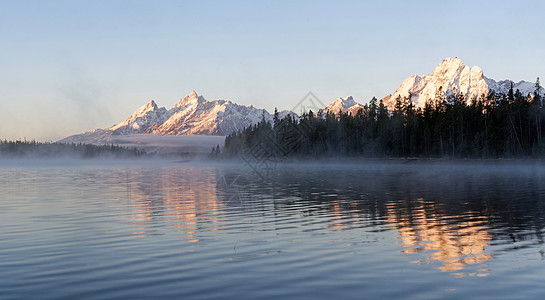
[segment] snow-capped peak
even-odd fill
[[[357,104],[354,100],[352,96],[349,96],[345,99],[341,97],[337,99],[328,105],[324,110],[329,111],[335,113],[346,110],[348,108],[356,104]]]
[[[406,98],[418,107],[423,107],[427,101],[435,101],[441,99],[445,96],[450,94],[463,94],[467,102],[469,102],[480,99],[484,100],[487,95],[493,90],[497,93],[506,93],[509,89],[512,83],[514,90],[519,89],[525,95],[532,93],[533,84],[528,82],[522,81],[516,84],[511,81],[503,81],[497,82],[484,76],[481,68],[477,66],[469,67],[464,65],[461,59],[455,57],[443,59],[441,63],[427,76],[414,75],[407,78],[393,94],[387,96],[382,99],[389,108],[393,108],[398,98]]]
[[[336,114],[340,113],[338,112],[356,114],[359,109],[363,108],[363,106],[359,104],[354,100],[352,96],[347,96],[349,97],[343,98],[341,97],[337,99],[324,108],[324,111],[335,114]]]
[[[156,101],[152,100],[146,104],[142,106],[137,110],[135,112],[133,115],[134,116],[139,116],[149,111],[153,111],[158,109],[158,107],[155,102]]]
[[[437,66],[431,74],[429,74],[430,77],[451,78],[457,75],[463,71],[466,66],[463,63],[461,59],[456,57],[450,58],[443,59],[441,63]]]
[[[245,106],[224,100],[218,100],[208,101],[193,90],[189,95],[185,96],[172,108],[168,110],[164,107],[158,108],[153,100],[142,106],[122,122],[99,132],[102,135],[118,135],[148,133],[159,135],[177,135],[194,134],[217,135],[227,135],[258,123],[264,118],[269,122],[273,122],[273,116],[265,110],[256,108],[251,105]],[[86,134],[73,136],[72,140],[85,139]],[[293,115],[293,113],[286,111],[280,111],[279,116]]]
[[[165,108],[158,108],[154,100],[152,100],[138,109],[124,121],[107,129],[107,130],[121,134],[128,134],[142,132],[146,130],[155,123],[164,121],[165,118],[168,112]]]
[[[202,102],[207,101],[201,96],[200,96],[193,90],[190,94],[182,98],[175,106],[176,107],[184,107],[188,105],[195,105]]]
[[[342,101],[343,108],[346,109],[358,103],[354,100],[352,96],[348,96],[344,101]]]

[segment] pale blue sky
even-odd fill
[[[161,106],[170,108],[182,97],[194,90],[209,100],[224,99],[268,109],[290,109],[310,90],[326,104],[341,96],[352,95],[359,103],[366,103],[374,96],[380,98],[394,91],[405,78],[414,74],[427,75],[443,58],[457,56],[468,66],[479,65],[490,78],[535,81],[536,76],[545,76],[545,3],[540,1],[198,1],[0,1],[0,100],[2,104],[0,123],[0,138],[53,140],[96,128],[105,128],[121,121],[140,106],[153,99]]]

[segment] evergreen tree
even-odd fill
[[[445,97],[427,101],[423,108],[415,108],[408,98],[398,98],[393,110],[389,111],[383,102],[374,98],[354,115],[343,113],[338,114],[326,113],[315,115],[311,110],[297,119],[290,115],[282,119],[276,119],[274,128],[263,117],[260,123],[226,137],[222,156],[239,155],[259,143],[268,147],[270,151],[285,157],[298,156],[330,156],[405,157],[409,156],[424,157],[473,157],[477,158],[496,157],[544,157],[545,147],[543,140],[544,125],[541,121],[545,112],[536,99],[537,92],[531,97],[524,96],[520,91],[511,91],[506,95],[490,93],[487,97],[483,95],[467,101],[464,94],[452,93]],[[219,152],[220,148],[216,147],[213,152]],[[540,89],[536,83],[536,91]]]
[[[513,83],[511,82],[509,91],[508,92],[508,101],[510,102],[514,101],[514,94],[513,87]]]
[[[542,98],[541,94],[543,89],[540,83],[540,81],[539,77],[537,77],[535,85],[534,94],[534,103],[539,105],[540,107],[543,106]]]

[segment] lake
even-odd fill
[[[44,163],[0,163],[0,299],[349,299],[435,299],[439,298],[536,299],[545,297],[545,248],[543,243],[545,222],[545,165],[540,162],[482,162],[460,161],[413,162],[409,161],[284,164],[264,169],[256,169],[242,163],[119,162],[91,161],[72,163],[56,161]]]

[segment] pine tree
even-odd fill
[[[537,77],[535,85],[534,94],[534,102],[540,106],[541,107],[543,106],[541,92],[543,89],[540,84],[540,80],[539,77]]]
[[[513,87],[513,83],[511,82],[510,88],[508,92],[508,101],[510,102],[514,101],[514,94]]]

